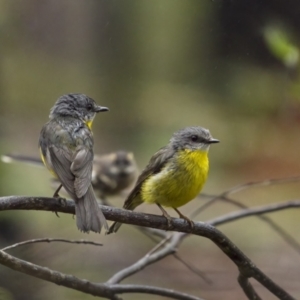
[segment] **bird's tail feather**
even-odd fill
[[[97,202],[92,186],[90,186],[85,196],[75,201],[76,221],[78,229],[84,232],[92,231],[98,233],[100,233],[103,226],[108,231],[108,226],[105,217],[102,212]]]

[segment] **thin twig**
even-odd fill
[[[174,234],[169,237],[171,238],[170,242],[158,251],[156,252],[154,251],[158,249],[157,248],[156,245],[153,249],[140,259],[131,265],[123,269],[112,276],[107,282],[107,283],[111,284],[115,284],[120,282],[126,278],[138,272],[148,266],[175,252],[178,244],[178,240],[181,238],[181,234],[177,233]],[[166,239],[161,241],[161,243],[166,243]]]
[[[203,279],[206,283],[211,284],[212,284],[212,281],[208,278],[207,278],[203,272],[194,266],[193,266],[186,261],[176,253],[173,252],[173,251],[169,253],[177,260],[181,263],[189,270],[196,275]],[[160,241],[155,237],[153,235],[157,236],[161,238],[166,238],[167,236],[167,232],[160,230],[144,227],[135,227],[138,229],[150,239],[154,242],[157,243]],[[180,244],[176,245],[179,246],[179,245]]]
[[[138,261],[127,267],[126,267],[115,274],[107,281],[110,283],[118,283],[130,276],[137,273],[151,264],[161,260],[167,256],[171,255],[180,262],[191,271],[200,277],[206,282],[210,284],[212,283],[201,271],[194,267],[190,265],[179,256],[176,254],[177,249],[185,236],[185,234],[175,232],[167,236],[157,244],[146,254]],[[172,240],[169,244],[166,243]],[[174,237],[175,234],[178,237]]]
[[[214,282],[208,278],[205,274],[205,273],[200,270],[197,268],[191,265],[181,258],[177,253],[173,253],[173,256],[190,270],[190,271],[194,273],[203,279],[207,284],[211,285]]]
[[[300,208],[300,200],[294,200],[292,201],[288,201],[283,203],[279,203],[262,206],[250,208],[235,212],[232,212],[221,216],[207,221],[210,224],[214,226],[218,226],[226,223],[241,219],[246,217],[255,216],[267,213],[275,212],[293,208]]]
[[[0,250],[5,251],[21,246],[29,244],[45,242],[49,243],[52,242],[62,242],[76,244],[94,245],[97,246],[103,246],[103,244],[91,241],[85,240],[70,240],[58,238],[41,238],[39,239],[33,239],[25,241],[20,242],[6,247],[1,249]]]
[[[262,181],[252,182],[251,182],[233,187],[222,193],[212,198],[206,202],[193,212],[191,216],[192,219],[200,213],[202,212],[210,206],[217,201],[217,200],[242,191],[246,189],[257,187],[274,185],[277,184],[282,184],[296,182],[300,181],[300,176],[296,176],[292,177],[275,179],[270,179]],[[208,195],[203,195],[206,196]]]
[[[150,256],[149,257],[160,249],[164,247],[167,243],[170,239],[171,240],[173,234],[170,235],[164,239],[162,240],[151,249],[146,255],[146,256]],[[172,249],[172,252],[176,251]]]
[[[287,232],[279,225],[267,216],[261,215],[256,215],[258,218],[270,226],[283,240],[299,254],[300,254],[300,245],[298,241],[291,235]],[[246,209],[250,208],[236,200],[232,199],[227,196],[222,195],[224,194],[219,195],[215,195],[201,194],[201,197],[203,197],[211,199],[211,202],[209,201],[200,207],[200,208],[193,212],[191,218],[195,217],[198,214],[207,208],[212,204],[214,203],[214,201],[218,199],[231,204],[240,208]],[[297,177],[292,177],[294,178],[289,178],[289,182],[294,181],[299,178]],[[273,180],[275,181],[272,181],[273,184],[278,183],[278,181]],[[285,183],[284,180],[280,180],[279,183]],[[266,185],[266,182],[270,182],[268,181],[264,181],[262,185]],[[250,188],[254,186],[253,182],[250,186]],[[243,185],[243,187],[245,186],[249,186],[247,185]],[[256,187],[259,183],[258,181]]]
[[[224,193],[221,194],[225,196],[226,196],[239,192],[243,191],[243,190],[255,187],[270,186],[270,185],[281,184],[296,182],[299,182],[300,180],[300,176],[292,176],[294,177],[282,178],[276,178],[259,181],[250,182],[240,185],[238,185],[228,190]]]
[[[274,221],[267,216],[265,215],[254,215],[259,219],[267,224],[291,247],[299,254],[300,254],[300,245],[298,241],[290,234]],[[235,200],[231,199],[227,197],[225,197],[221,200],[234,205],[240,208],[245,209],[249,209],[249,207]]]

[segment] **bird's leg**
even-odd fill
[[[53,195],[53,198],[60,198],[59,194],[58,194],[61,188],[62,188],[62,184],[60,184],[56,190]]]
[[[177,208],[173,207],[174,210],[178,213],[179,217],[185,220],[189,223],[191,229],[195,228],[194,227],[194,222],[186,216],[181,213]]]
[[[167,212],[160,204],[156,203],[158,207],[159,207],[162,212],[163,216],[167,219],[168,227],[170,229],[174,228],[172,226],[172,219],[171,217]]]
[[[62,187],[62,184],[60,184],[58,188],[56,190],[53,195],[53,198],[57,198],[61,204],[61,202],[65,202],[64,204],[66,204],[66,200],[67,199],[62,198],[59,196],[59,192]],[[58,211],[54,211],[57,217],[59,217],[59,216],[57,212]]]

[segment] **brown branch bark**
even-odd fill
[[[188,223],[180,219],[172,219],[172,230],[184,233],[198,235],[209,239],[217,245],[224,253],[237,267],[242,275],[247,278],[254,278],[281,300],[291,300],[295,299],[274,282],[258,268],[254,264],[244,253],[223,234],[214,227],[209,224],[201,222],[195,222],[195,226],[192,230]],[[56,211],[74,214],[74,205],[73,201],[67,201],[63,203],[54,198],[36,197],[11,196],[0,198],[0,210],[18,209],[39,210]],[[165,218],[160,216],[145,214],[109,207],[102,206],[103,212],[106,218],[113,221],[117,221],[129,224],[148,227],[165,230],[168,230],[168,224]],[[272,211],[279,210],[274,208]],[[295,208],[295,205],[290,206]]]
[[[0,264],[4,265],[16,271],[41,279],[89,294],[115,300],[121,300],[116,294],[131,293],[144,293],[158,295],[180,300],[203,300],[203,299],[183,293],[177,292],[173,290],[143,285],[113,285],[92,282],[82,279],[80,279],[72,275],[65,274],[22,260],[10,255],[1,250],[0,251]]]
[[[262,300],[260,296],[258,295],[249,281],[249,279],[241,274],[239,274],[238,279],[238,281],[245,294],[246,294],[249,300]]]
[[[50,282],[70,288],[96,296],[99,296],[110,299],[114,299],[115,295],[105,284],[99,284],[90,282],[86,280],[82,280],[72,275],[65,274],[49,269],[45,267],[39,266],[17,258],[8,254],[1,250],[0,251],[0,263],[16,271],[30,275],[37,278],[43,279]]]

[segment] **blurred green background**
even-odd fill
[[[241,1],[219,0],[126,0],[53,1],[47,0],[0,0],[0,154],[14,153],[38,156],[37,142],[41,127],[48,120],[49,110],[60,95],[72,92],[86,93],[100,104],[110,108],[110,112],[97,117],[94,123],[95,153],[101,154],[120,149],[133,151],[141,170],[156,150],[167,143],[173,132],[184,126],[200,125],[210,129],[214,137],[222,141],[210,150],[211,171],[204,193],[216,194],[239,184],[271,178],[294,176],[299,174],[300,163],[299,159],[300,89],[298,77],[300,32],[300,1],[245,0]],[[11,253],[23,259],[97,282],[105,281],[118,270],[132,263],[149,251],[153,243],[133,227],[125,226],[117,235],[107,236],[93,234],[85,235],[78,231],[71,216],[60,214],[60,218],[49,212],[6,211],[0,213],[0,248],[26,239],[43,237],[88,238],[104,243],[104,247],[96,247],[54,243],[25,246]],[[236,281],[237,269],[209,240],[191,237],[180,248],[179,253],[189,263],[203,271],[213,282],[210,286],[171,257],[124,281],[172,288],[194,294],[205,299],[245,299]],[[282,241],[270,228],[255,217],[219,227],[227,235],[272,278],[296,297],[300,297],[299,279],[300,273],[299,255]],[[17,273],[0,266],[0,299],[93,299],[93,297]],[[50,174],[46,170],[23,165],[0,163],[0,195],[18,195],[51,196],[53,192],[49,185]],[[298,183],[253,189],[236,195],[236,199],[249,206],[278,202],[298,198],[300,190]],[[297,239],[299,214],[293,210],[276,213],[271,216]],[[197,218],[203,221],[231,210],[229,205],[219,202]],[[196,200],[182,208],[182,213],[188,213],[200,205],[202,200]],[[153,295],[126,295],[123,299],[154,299]],[[143,205],[138,210],[160,214],[156,207]],[[256,284],[263,299],[276,299]],[[121,208],[124,199],[116,197],[111,201]]]

